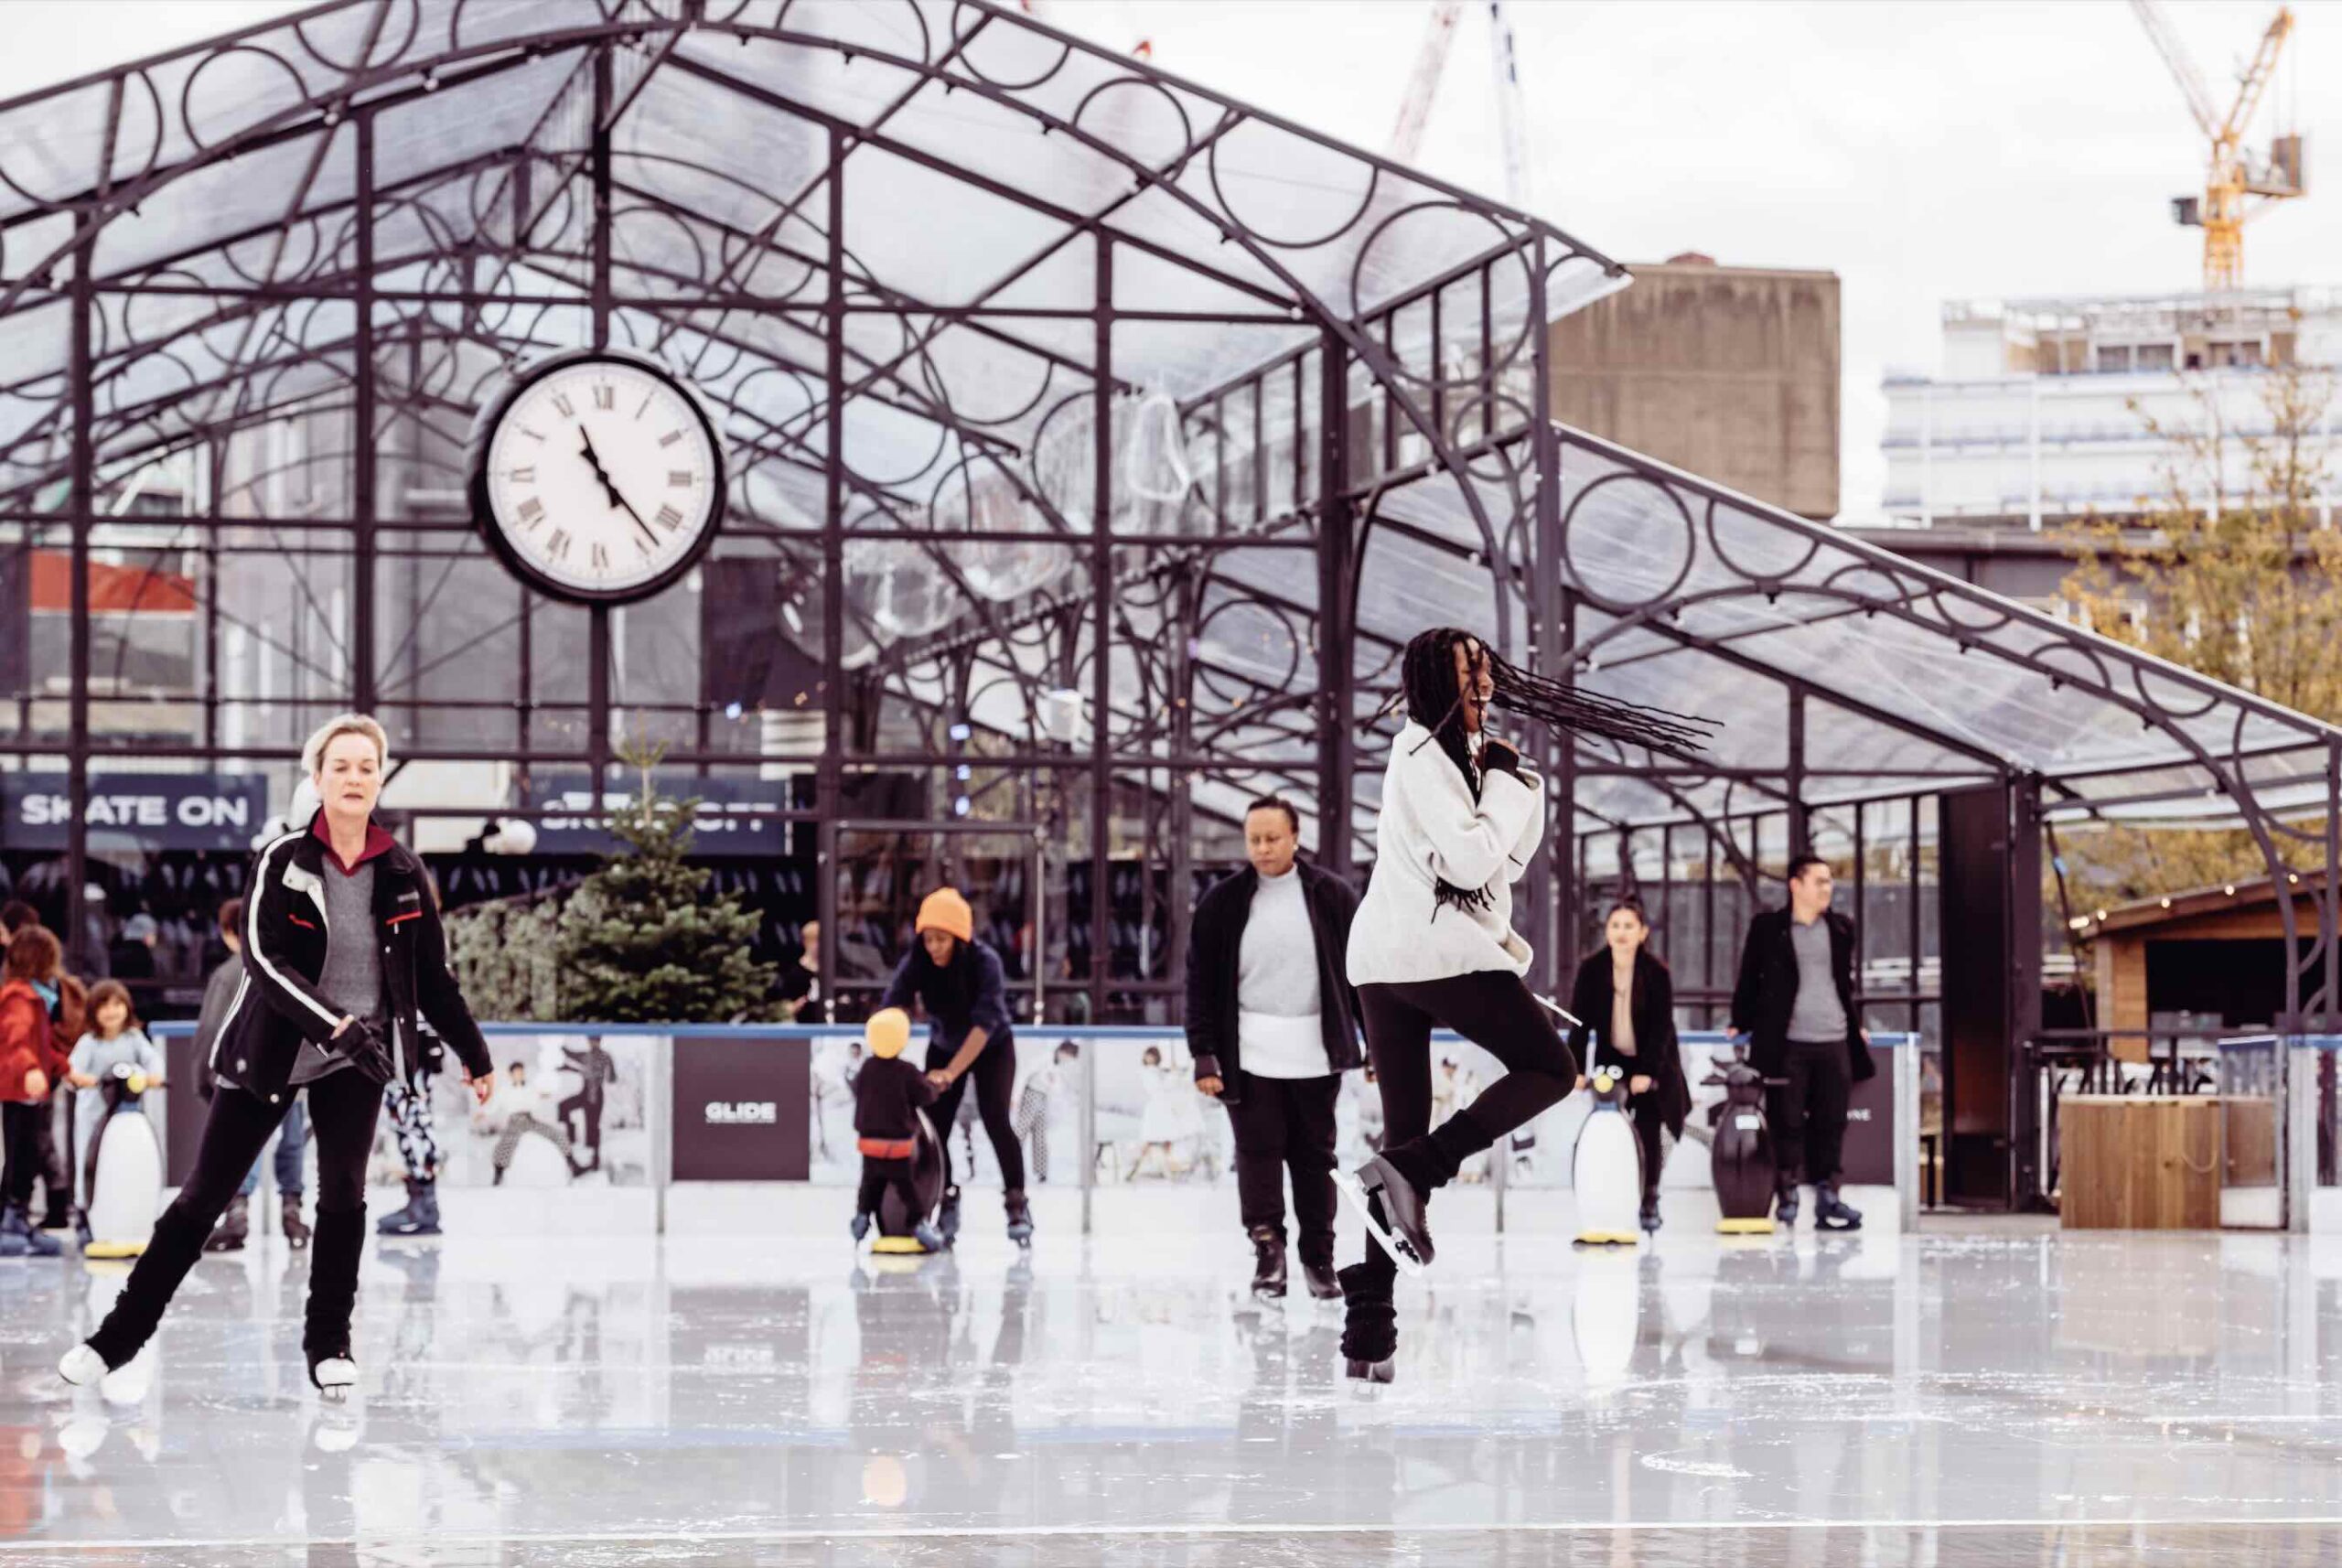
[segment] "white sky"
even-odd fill
[[[1844,281],[1842,503],[1849,521],[1875,515],[1884,482],[1882,371],[1937,365],[1939,307],[1948,298],[2070,293],[2141,293],[2193,287],[2200,274],[2200,234],[2171,224],[2167,199],[2200,188],[2205,146],[2159,57],[2122,0],[1510,0],[1530,120],[1534,210],[1597,248],[1632,263],[1697,249],[1728,263],[1829,268]],[[1370,149],[1383,147],[1423,31],[1423,0],[1047,0],[1048,20],[1119,49],[1147,37],[1162,68]],[[2309,134],[2310,198],[2278,209],[2248,232],[2247,281],[2260,285],[2342,285],[2342,0],[2294,0],[2299,20],[2251,145],[2283,122]],[[294,9],[280,0],[9,0],[10,48],[0,54],[0,97]],[[1484,13],[1467,5],[1421,157],[1431,172],[1491,192],[1501,187]],[[2173,0],[2170,15],[2222,106],[2275,5],[2256,0]]]

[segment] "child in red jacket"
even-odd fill
[[[48,1006],[35,983],[56,973],[61,955],[57,937],[39,926],[20,929],[7,945],[4,984],[0,983],[0,1155],[5,1155],[5,1171],[0,1173],[0,1201],[5,1201],[5,1213],[0,1213],[0,1258],[59,1255],[60,1243],[31,1225],[29,1208],[33,1186],[40,1169],[39,1122],[48,1112],[48,1093],[68,1070],[69,1061],[53,1042]]]

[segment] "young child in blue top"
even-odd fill
[[[86,1002],[90,1027],[70,1051],[69,1080],[78,1090],[73,1110],[74,1146],[73,1178],[78,1197],[75,1223],[86,1244],[90,1150],[105,1115],[102,1084],[120,1067],[126,1065],[144,1076],[146,1090],[164,1087],[164,1057],[144,1031],[125,986],[110,979],[91,986]]]

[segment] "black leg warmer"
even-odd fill
[[[1427,1193],[1453,1180],[1465,1159],[1491,1146],[1494,1140],[1468,1109],[1457,1112],[1430,1133],[1385,1151],[1383,1155],[1419,1193]]]
[[[1361,1263],[1340,1269],[1338,1276],[1345,1293],[1346,1320],[1340,1345],[1341,1354],[1349,1360],[1371,1363],[1391,1359],[1396,1349],[1395,1310],[1392,1296],[1392,1279],[1390,1271]]]
[[[312,1365],[321,1359],[349,1354],[351,1324],[366,1230],[363,1204],[351,1210],[319,1210],[315,1225],[303,1346]]]

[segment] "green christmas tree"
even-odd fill
[[[608,830],[626,846],[578,886],[561,908],[556,946],[560,1015],[572,1021],[719,1023],[768,1013],[776,967],[750,956],[759,919],[733,896],[710,897],[710,873],[686,865],[698,800],[661,798],[652,777],[660,752],[638,751],[626,756],[640,773],[637,798],[609,810]]]

